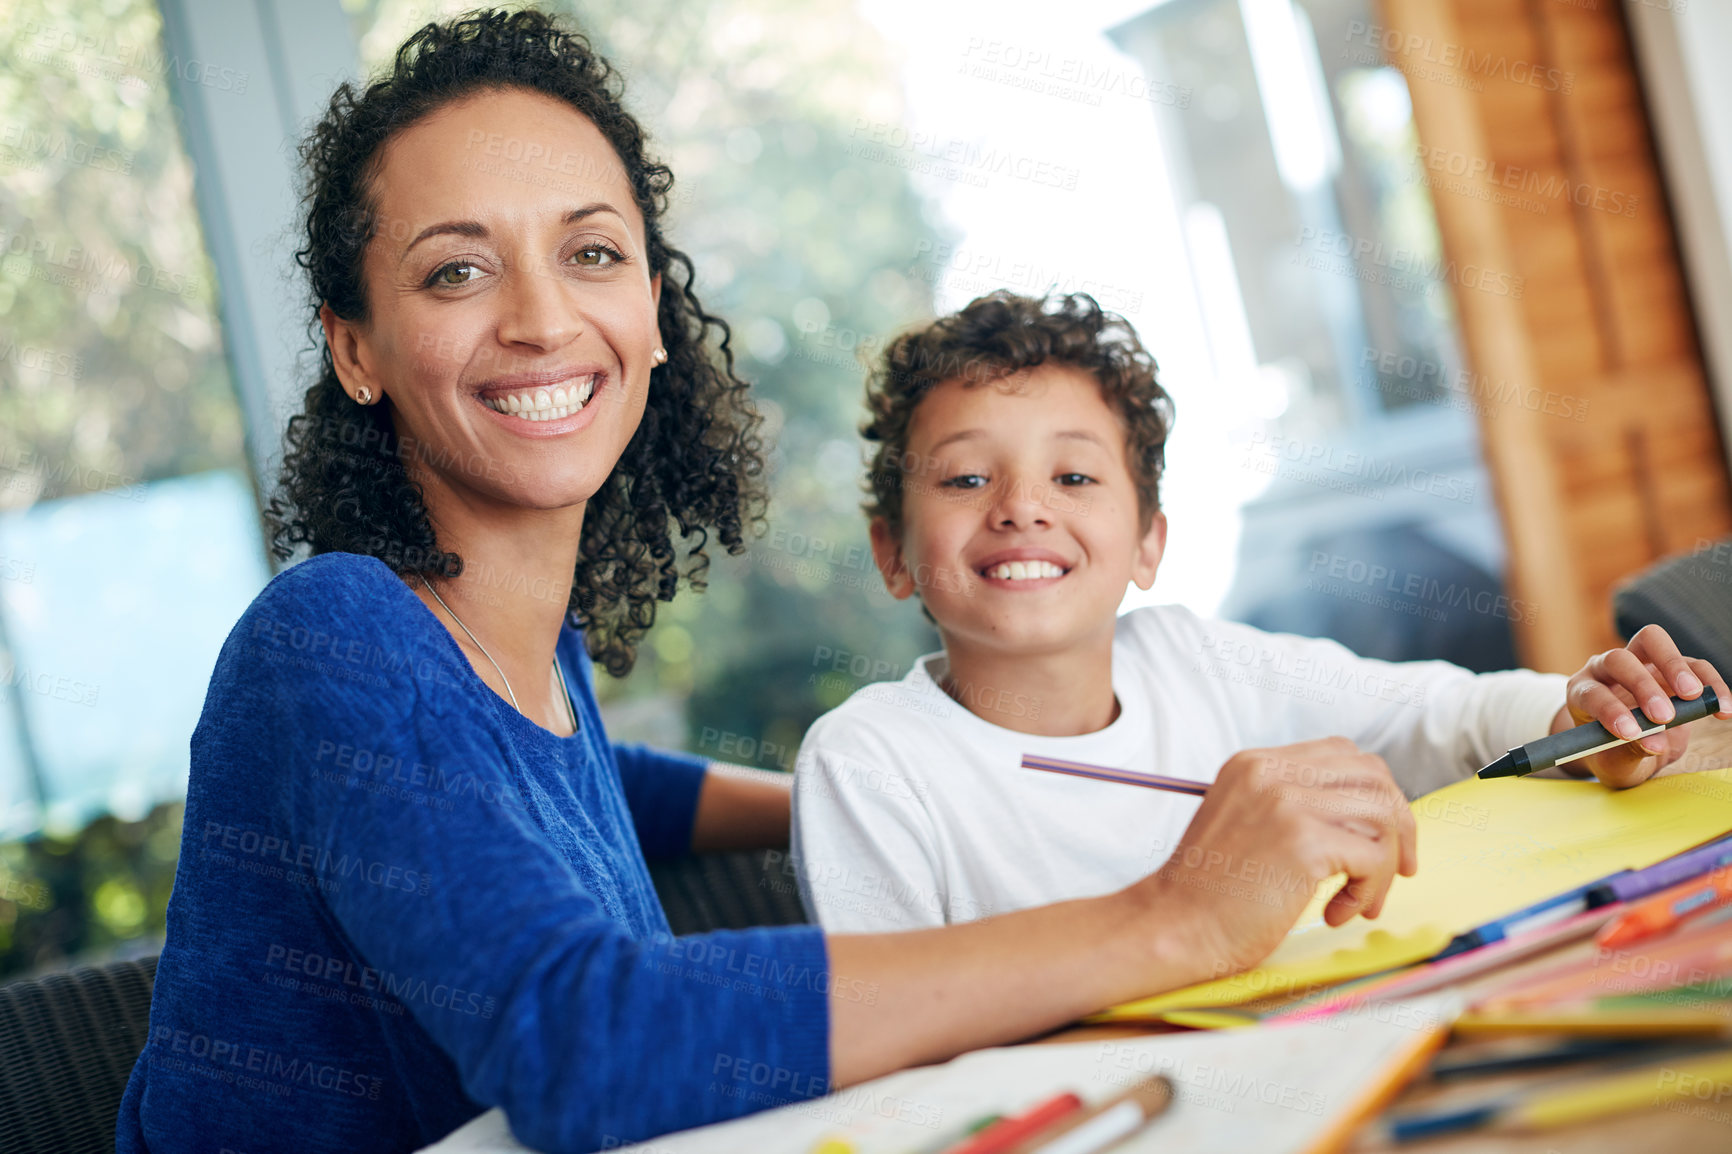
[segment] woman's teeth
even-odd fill
[[[1045,561],[1003,562],[986,570],[984,575],[989,578],[1004,580],[1027,580],[1060,577],[1067,571],[1055,564]]]
[[[533,422],[561,419],[582,409],[592,394],[599,374],[591,374],[567,386],[529,390],[483,398],[483,402],[496,411]]]

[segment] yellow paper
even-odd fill
[[[1457,935],[1623,869],[1643,868],[1732,830],[1732,769],[1664,777],[1621,792],[1591,782],[1516,778],[1464,780],[1412,802],[1418,833],[1419,872],[1412,878],[1396,877],[1378,920],[1358,918],[1332,930],[1321,919],[1326,893],[1316,898],[1279,948],[1255,970],[1110,1008],[1093,1020],[1147,1019],[1172,1009],[1222,1007],[1355,978],[1432,957]]]

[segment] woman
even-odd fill
[[[309,180],[305,265],[326,339],[321,375],[289,430],[281,499],[271,505],[280,553],[303,541],[316,555],[272,580],[225,642],[194,739],[183,845],[145,1049],[126,1088],[118,1150],[410,1150],[440,1138],[487,1106],[503,1106],[520,1140],[546,1152],[583,1151],[753,1111],[770,1100],[715,1091],[717,1069],[772,1069],[767,1090],[789,1100],[1057,1026],[1104,1005],[1243,968],[1266,954],[1294,922],[1307,893],[1291,886],[1252,902],[1217,898],[1208,879],[1179,865],[1118,893],[930,932],[826,938],[813,926],[671,937],[649,881],[644,855],[786,842],[786,790],[715,775],[696,759],[607,743],[589,681],[591,656],[619,675],[681,573],[672,525],[688,545],[687,575],[700,578],[709,534],[738,552],[759,502],[757,423],[727,351],[726,330],[692,296],[692,265],[661,233],[669,170],[651,162],[607,63],[542,15],[486,13],[416,33],[385,78],[358,92],[344,84],[303,149]],[[1411,817],[1381,762],[1340,741],[1281,750],[1318,768],[1315,787],[1257,788],[1269,751],[1243,753],[1222,771],[1175,861],[1261,860],[1272,875],[1351,876],[1330,920],[1376,914],[1393,875],[1415,868]]]

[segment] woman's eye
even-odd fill
[[[1094,483],[1094,479],[1084,474],[1072,472],[1058,475],[1054,480],[1059,484],[1065,486],[1074,486]]]
[[[451,287],[455,287],[471,283],[473,274],[477,271],[472,263],[465,261],[456,261],[444,265],[435,270],[428,283]]]
[[[591,244],[578,249],[573,255],[574,262],[583,267],[604,267],[623,259],[622,254],[607,245]]]
[[[987,482],[986,478],[977,474],[963,474],[944,480],[941,484],[945,487],[960,489],[977,489],[984,486]]]

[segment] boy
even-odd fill
[[[1269,633],[1162,605],[1116,616],[1128,582],[1151,588],[1167,537],[1157,495],[1172,406],[1131,326],[1080,294],[1043,301],[998,292],[891,343],[869,385],[867,438],[878,443],[867,505],[875,563],[896,598],[918,595],[944,643],[897,684],[868,686],[813,724],[799,752],[794,793],[793,853],[808,914],[833,933],[936,926],[1119,889],[1162,867],[1201,803],[1193,796],[1022,766],[1024,755],[1208,783],[1235,752],[1341,734],[1384,760],[1409,798],[1464,778],[1508,748],[1593,718],[1633,736],[1632,704],[1653,710],[1671,692],[1692,698],[1708,683],[1732,706],[1723,681],[1707,662],[1683,658],[1656,626],[1569,678],[1520,670],[1477,675],[1442,661],[1391,663],[1359,658],[1336,642]],[[1635,784],[1684,751],[1683,726],[1602,756],[1591,768],[1610,784]],[[1229,863],[1248,882],[1255,882],[1255,862]]]

